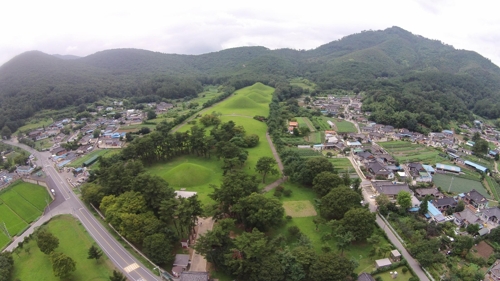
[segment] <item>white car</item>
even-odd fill
[[[51,192],[54,196],[55,194],[55,190],[53,189],[51,189]]]

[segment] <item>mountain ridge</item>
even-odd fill
[[[145,50],[128,48],[105,50],[83,57],[68,59],[35,51],[20,54],[0,67],[0,127],[6,124],[15,129],[17,121],[33,115],[35,111],[46,109],[57,109],[87,101],[91,102],[106,96],[137,98],[145,97],[149,100],[167,99],[192,94],[194,89],[200,89],[198,84],[229,84],[237,88],[258,81],[269,83],[283,83],[294,77],[304,77],[316,83],[318,92],[328,93],[340,89],[366,92],[365,110],[375,111],[374,119],[380,123],[389,122],[380,115],[395,115],[392,111],[383,108],[384,104],[402,94],[409,95],[409,100],[422,101],[412,96],[418,95],[431,97],[427,103],[432,100],[443,108],[447,106],[441,96],[451,96],[449,100],[459,105],[454,113],[449,110],[427,113],[438,119],[436,123],[415,121],[427,127],[443,127],[446,121],[471,118],[472,112],[488,118],[500,118],[500,68],[476,52],[456,49],[437,40],[428,39],[397,27],[392,27],[384,30],[369,31],[353,34],[310,50],[277,49],[271,50],[265,47],[238,47],[200,55],[167,54]],[[21,114],[9,107],[24,100],[31,112]],[[405,105],[396,101],[392,109],[396,112],[406,112]],[[176,79],[181,81],[174,92],[170,88]],[[407,114],[418,114],[415,109]],[[383,94],[374,94],[382,90]]]

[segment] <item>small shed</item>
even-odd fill
[[[478,231],[478,234],[481,236],[485,236],[483,235],[489,234],[490,230],[486,227],[484,227]]]
[[[394,262],[399,262],[401,259],[401,253],[396,249],[397,250],[392,250],[390,256],[391,260]]]
[[[385,258],[384,259],[380,259],[375,261],[377,270],[379,268],[381,268],[386,267],[391,265],[392,264],[390,260],[391,259]]]
[[[189,266],[190,262],[190,256],[186,254],[176,254],[175,259],[173,265],[173,267],[177,267],[177,266],[182,268],[185,269]]]
[[[179,266],[174,266],[172,269],[172,273],[174,277],[180,277],[181,274],[185,269]]]

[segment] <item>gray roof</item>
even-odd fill
[[[486,227],[483,228],[478,231],[478,234],[481,236],[483,236],[489,233],[491,231]]]
[[[392,195],[396,195],[401,191],[406,191],[411,193],[411,191],[408,186],[407,184],[394,184],[393,182],[387,181],[377,181],[372,183],[375,189],[381,194]]]
[[[378,267],[382,267],[391,265],[393,263],[387,258],[383,258],[385,259],[380,259],[375,261],[377,266]]]
[[[176,254],[175,259],[173,265],[174,266],[188,267],[189,261],[190,256],[186,254]]]
[[[451,206],[453,206],[452,207],[457,205],[457,203],[455,199],[451,197],[446,197],[442,198],[433,200],[433,202],[436,207]]]
[[[436,188],[418,188],[420,189],[416,189],[415,191],[419,196],[434,195],[439,195],[440,193],[438,189]]]
[[[186,272],[182,272],[180,276],[180,281],[207,281],[209,278],[208,272],[198,272],[184,271]]]
[[[358,276],[357,281],[375,281],[375,280],[370,274],[366,273],[362,273]]]
[[[474,213],[469,209],[467,207],[464,211],[452,214],[459,220],[467,222],[469,224],[478,224],[482,223],[481,219]]]
[[[486,202],[487,202],[487,199],[480,193],[474,189],[472,189],[472,190],[466,193],[465,194],[466,198],[470,199],[477,203]]]
[[[500,208],[496,207],[492,207],[494,208],[487,208],[483,210],[483,214],[489,217],[495,216],[496,217],[499,219],[500,219]]]

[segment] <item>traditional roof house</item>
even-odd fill
[[[375,192],[379,194],[383,194],[388,195],[389,199],[393,200],[397,199],[397,194],[401,191],[406,191],[411,194],[414,192],[412,192],[407,184],[401,184],[395,183],[388,181],[374,181],[376,182],[372,182],[372,187]]]
[[[480,226],[483,222],[478,215],[474,213],[474,212],[467,208],[465,210],[461,212],[457,212],[452,215],[455,217],[455,223],[462,226],[466,227],[470,224],[480,224]]]
[[[419,197],[424,197],[428,195],[429,195],[435,198],[442,198],[443,196],[443,194],[436,188],[419,188],[415,190],[416,195]]]
[[[376,177],[382,177],[386,179],[393,179],[394,177],[394,173],[384,165],[380,163],[377,161],[373,161],[366,164],[366,169]]]
[[[367,273],[362,273],[358,276],[357,281],[375,281],[374,277]]]
[[[433,205],[441,211],[444,211],[450,208],[454,208],[457,206],[457,202],[454,198],[450,197],[443,197],[445,198],[440,198],[433,200]]]
[[[492,207],[494,208],[487,208],[482,211],[482,219],[486,222],[491,222],[498,223],[498,222],[500,218],[500,208],[496,207]]]
[[[480,193],[474,189],[473,189],[470,191],[463,194],[465,195],[464,199],[467,203],[473,206],[478,209],[483,209],[487,206],[488,200]]]

